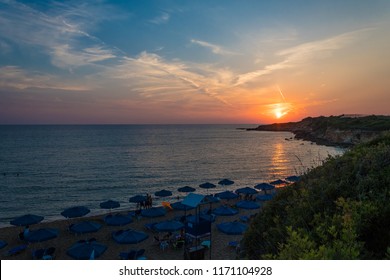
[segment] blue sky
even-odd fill
[[[0,123],[253,123],[268,122],[282,117],[287,120],[296,120],[309,115],[323,115],[349,113],[388,114],[389,94],[388,71],[390,64],[386,58],[390,44],[388,37],[390,1],[157,1],[0,1]]]

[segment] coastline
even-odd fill
[[[385,131],[390,130],[390,117],[386,116],[357,116],[339,115],[341,116],[319,117],[308,117],[298,122],[278,123],[263,125],[259,125],[258,127],[246,129],[248,131],[284,131],[293,133],[295,135],[295,139],[309,141],[317,144],[318,145],[342,147],[343,148],[349,148],[358,144],[370,141],[382,134]]]

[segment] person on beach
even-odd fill
[[[29,225],[26,225],[26,226],[23,231],[19,233],[19,239],[21,240],[25,240],[29,233]]]

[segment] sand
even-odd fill
[[[41,228],[55,228],[59,230],[59,235],[57,238],[39,243],[33,243],[29,244],[26,250],[14,256],[8,256],[8,251],[12,248],[19,245],[26,244],[26,242],[19,240],[18,235],[23,227],[12,226],[4,228],[0,228],[0,240],[6,241],[8,245],[0,250],[1,259],[20,260],[28,260],[32,259],[32,252],[37,249],[52,247],[56,248],[55,255],[55,259],[60,260],[64,260],[73,259],[65,253],[69,247],[79,240],[84,239],[94,238],[108,247],[104,254],[97,258],[103,260],[120,260],[119,253],[134,249],[145,249],[145,258],[153,260],[177,260],[184,259],[184,249],[176,249],[171,246],[163,251],[153,236],[158,234],[145,228],[146,223],[156,222],[173,219],[175,217],[184,215],[184,211],[170,210],[164,217],[154,218],[141,217],[139,220],[134,219],[133,223],[123,226],[109,226],[104,223],[103,219],[105,215],[93,216],[48,222],[44,222],[30,226],[30,230],[35,230]],[[237,259],[236,250],[228,245],[229,241],[239,241],[243,235],[227,235],[221,232],[217,229],[216,225],[223,222],[238,220],[243,215],[251,216],[260,210],[253,210],[239,209],[239,214],[232,216],[217,216],[216,221],[212,223],[211,238],[211,248],[205,252],[205,259],[222,260]],[[129,229],[145,231],[149,235],[149,239],[137,244],[118,244],[113,240],[111,235],[114,230]],[[76,223],[85,220],[98,222],[104,226],[96,233],[78,234],[74,234],[68,230],[68,226],[72,223]],[[220,202],[211,206],[214,208],[219,206]],[[120,213],[127,214],[129,211],[121,211]],[[229,201],[230,205],[236,201]],[[187,214],[192,212],[187,210]],[[210,207],[205,205],[201,207]],[[112,212],[113,214],[118,212]]]

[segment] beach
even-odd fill
[[[98,242],[107,246],[107,250],[102,255],[95,259],[108,260],[120,260],[119,253],[132,250],[146,249],[144,255],[146,259],[155,260],[177,260],[184,259],[184,248],[174,248],[171,245],[164,250],[160,248],[159,243],[155,240],[154,236],[159,236],[159,233],[146,229],[145,224],[175,219],[173,218],[184,215],[185,211],[173,210],[169,210],[165,216],[156,218],[142,217],[138,219],[133,219],[133,222],[124,226],[110,226],[105,224],[103,219],[107,214],[96,216],[88,216],[77,218],[60,220],[49,222],[42,221],[41,223],[29,226],[31,231],[41,228],[55,228],[59,230],[59,234],[57,238],[41,242],[28,244],[18,238],[19,234],[25,227],[15,226],[0,228],[0,239],[7,242],[9,244],[0,250],[2,260],[33,260],[33,250],[52,247],[56,248],[54,260],[68,260],[72,259],[67,253],[67,249],[76,242],[80,240],[87,240],[94,237]],[[230,241],[239,241],[243,235],[228,235],[221,232],[217,229],[216,225],[223,222],[239,220],[240,216],[244,215],[249,216],[256,214],[260,209],[251,210],[243,209],[239,209],[239,214],[232,216],[217,216],[215,222],[212,223],[210,237],[203,238],[202,240],[206,240],[211,238],[211,247],[205,251],[205,259],[222,260],[231,260],[237,258],[236,249],[228,245]],[[114,241],[112,237],[112,231],[130,229],[143,231],[149,235],[149,238],[137,244],[119,244]],[[68,230],[70,224],[75,224],[81,221],[93,221],[101,224],[102,228],[94,233],[76,234]],[[27,244],[27,249],[15,255],[7,256],[10,249],[23,244]],[[211,204],[213,209],[224,203],[225,201]],[[112,215],[118,213],[127,214],[128,211],[117,212],[111,211]],[[231,200],[227,203],[232,205],[238,200]],[[210,207],[209,204],[200,206],[205,209]],[[189,210],[186,214],[194,214],[194,210]]]

